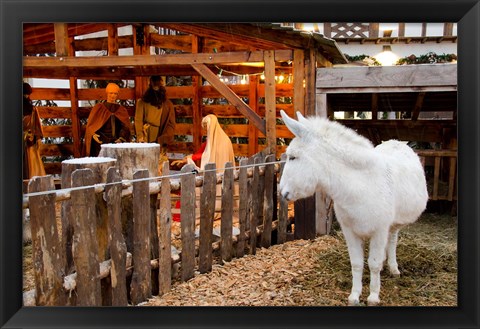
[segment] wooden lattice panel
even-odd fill
[[[340,38],[344,37],[345,38],[365,38],[369,37],[369,23],[331,23],[331,38]]]

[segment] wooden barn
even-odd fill
[[[104,91],[84,87],[83,81],[125,81],[119,98],[126,103],[133,118],[135,109],[135,102],[147,88],[149,75],[161,75],[167,77],[167,96],[174,102],[177,121],[177,143],[168,147],[171,153],[191,153],[200,146],[202,136],[200,123],[203,116],[213,112],[219,117],[228,135],[233,138],[235,155],[240,157],[252,155],[265,149],[278,155],[286,148],[277,139],[293,137],[283,126],[275,124],[281,108],[292,114],[297,110],[307,115],[314,114],[316,67],[330,66],[334,63],[346,63],[345,58],[333,40],[325,38],[317,33],[307,33],[292,29],[279,29],[273,24],[168,24],[158,23],[125,25],[121,24],[59,24],[24,24],[24,79],[34,78],[61,79],[69,81],[69,88],[35,88],[31,97],[34,101],[42,101],[39,107],[41,117],[47,119],[65,119],[44,128],[45,137],[57,138],[64,137],[60,143],[55,141],[42,147],[41,155],[50,159],[45,164],[47,173],[59,174],[61,159],[81,156],[81,145],[87,116],[93,103],[105,98]],[[51,106],[53,101],[70,101],[70,107]],[[97,56],[81,56],[87,53],[96,52]],[[103,32],[105,36],[99,38],[97,32]],[[118,31],[131,31],[121,35]]]

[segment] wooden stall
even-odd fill
[[[307,33],[291,28],[281,28],[279,24],[249,24],[201,23],[196,24],[164,23],[136,23],[131,25],[118,23],[25,23],[24,28],[24,79],[65,79],[67,87],[34,88],[31,97],[37,104],[42,118],[49,122],[44,125],[44,134],[48,141],[40,148],[48,174],[60,174],[62,159],[82,156],[82,140],[88,115],[94,103],[105,99],[104,89],[90,87],[92,81],[122,81],[119,99],[128,109],[133,121],[136,101],[147,88],[149,75],[159,75],[167,77],[167,97],[174,102],[177,122],[175,143],[168,148],[174,153],[190,154],[200,146],[202,137],[200,124],[203,116],[213,113],[219,118],[226,132],[232,139],[236,156],[250,156],[261,151],[279,156],[286,148],[282,139],[293,137],[284,126],[276,124],[280,108],[292,115],[296,109],[307,115],[314,113],[316,68],[347,62],[334,41],[316,33]],[[57,101],[69,101],[71,106],[56,106]]]
[[[337,120],[371,140],[374,146],[388,139],[395,139],[407,142],[414,148],[422,159],[425,169],[429,191],[430,201],[443,200],[451,202],[454,210],[456,198],[457,138],[457,65],[453,63],[447,64],[432,64],[389,66],[341,66],[333,68],[321,68],[317,69],[316,93],[317,99],[316,114]]]

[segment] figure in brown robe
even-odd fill
[[[90,113],[87,123],[85,135],[85,139],[84,152],[85,156],[98,156],[101,148],[101,144],[108,143],[120,143],[130,141],[130,118],[126,108],[116,102],[120,88],[114,83],[109,83],[106,88],[107,98],[107,102],[96,104]]]

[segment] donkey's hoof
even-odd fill
[[[399,272],[398,267],[390,267],[389,270],[390,274],[394,277],[399,277],[400,275],[400,270]]]
[[[351,306],[358,306],[360,305],[359,296],[360,295],[356,294],[352,293],[348,298],[348,305]]]
[[[380,304],[380,300],[378,295],[374,294],[372,294],[368,296],[367,301],[367,305],[370,306],[376,306]]]

